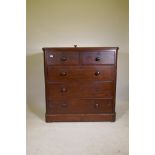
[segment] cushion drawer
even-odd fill
[[[81,63],[85,65],[94,64],[96,65],[101,64],[112,64],[116,63],[114,61],[114,57],[115,53],[112,51],[107,51],[109,52],[103,51],[98,51],[94,52],[86,52],[80,53],[80,55]]]
[[[78,65],[79,63],[79,54],[78,52],[60,51],[52,50],[54,51],[48,51],[46,54],[46,59],[47,65]]]
[[[106,66],[98,67],[100,66],[83,67],[82,68],[78,67],[62,67],[64,66],[58,67],[48,66],[48,71],[47,69],[48,74],[47,79],[48,77],[48,81],[55,81],[72,80],[114,80],[114,66]]]
[[[113,108],[112,103],[112,99],[71,99],[67,100],[67,99],[62,100],[58,99],[54,99],[56,100],[49,101],[47,105],[47,113],[50,114],[87,114],[104,113],[112,113]]]
[[[112,81],[102,82],[104,81],[98,82],[100,81],[96,81],[92,82],[79,82],[61,83],[52,83],[47,85],[47,93],[48,99],[52,99],[54,97],[97,97],[112,97],[113,95],[113,83]]]

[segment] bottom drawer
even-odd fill
[[[47,103],[46,114],[89,114],[106,113],[112,113],[113,111],[113,100],[111,99],[76,99],[62,100],[56,99],[58,100],[54,100],[50,101]]]

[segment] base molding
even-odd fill
[[[116,113],[112,113],[108,114],[47,114],[45,115],[46,121],[47,122],[98,122],[105,121],[114,122],[116,118]]]

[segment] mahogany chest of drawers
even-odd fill
[[[69,121],[115,121],[116,114],[115,111],[116,84],[117,66],[117,57],[118,47],[102,47],[80,48],[82,47],[69,48],[43,48],[44,54],[44,62],[45,84],[46,108],[46,115],[45,113],[46,122]]]

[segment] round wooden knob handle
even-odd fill
[[[101,72],[97,71],[95,73],[96,76],[100,75],[100,73]]]
[[[95,104],[95,106],[98,110],[99,107],[99,104]]]
[[[100,61],[100,57],[96,57],[95,61],[96,59],[96,61]]]
[[[61,107],[62,106],[63,107],[67,107],[67,104],[66,103],[62,103]]]
[[[62,61],[66,61],[67,59],[67,58],[63,56],[61,59]]]
[[[66,88],[62,88],[61,91],[62,92],[66,92],[68,90]]]
[[[68,74],[65,72],[61,72],[60,75],[62,76],[66,76]]]

